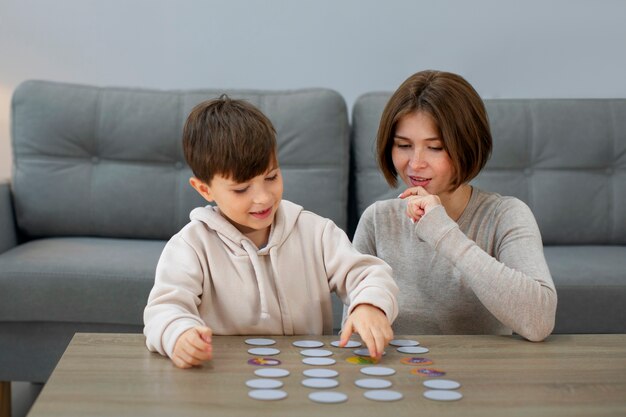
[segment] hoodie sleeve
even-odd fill
[[[396,297],[399,290],[392,276],[392,270],[384,261],[373,256],[362,254],[354,248],[346,234],[331,221],[327,222],[323,234],[323,241],[324,261],[331,291],[335,291],[348,308],[347,314],[351,313],[358,304],[371,304],[383,310],[391,324],[398,315],[398,306]]]
[[[203,272],[202,265],[196,252],[178,233],[166,245],[157,265],[154,286],[150,293],[147,305],[144,311],[144,333],[147,347],[150,351],[154,351],[171,358],[176,341],[181,334],[192,327],[206,325],[200,318],[198,308],[203,286]]]

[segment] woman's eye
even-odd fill
[[[443,147],[429,147],[429,149],[436,151],[440,151],[443,150]]]
[[[266,178],[267,181],[273,181],[277,179],[278,175],[279,174],[276,174],[270,177]]]
[[[395,145],[399,148],[409,148],[412,146],[408,144],[397,144]]]

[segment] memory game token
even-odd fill
[[[418,346],[420,342],[413,340],[400,339],[390,340],[389,344],[393,346],[399,347]]]
[[[269,368],[265,369],[258,369],[254,371],[255,375],[262,377],[277,378],[288,376],[291,373],[288,370],[279,368]]]
[[[303,363],[308,365],[319,366],[323,366],[332,365],[336,363],[336,360],[331,358],[317,357],[307,357],[302,360]]]
[[[397,351],[402,353],[415,354],[420,354],[429,352],[429,349],[424,347],[418,346],[404,346],[406,347],[401,347],[397,348]]]
[[[301,355],[312,357],[325,357],[333,355],[333,352],[328,350],[322,349],[306,349],[300,351]]]
[[[378,366],[373,366],[369,367],[365,367],[360,369],[360,372],[366,375],[373,376],[389,376],[395,374],[396,372],[394,369],[386,367]]]
[[[340,374],[336,371],[331,369],[308,369],[303,371],[303,375],[304,375],[310,378],[332,378],[337,376]]]
[[[421,357],[405,357],[400,359],[400,362],[406,365],[419,366],[423,366],[432,365],[433,363],[434,362],[430,359]]]
[[[252,349],[248,349],[248,353],[253,355],[262,356],[271,356],[276,355],[280,353],[280,350],[273,348],[250,348]]]
[[[258,366],[273,366],[280,365],[281,361],[277,359],[269,358],[253,358],[248,360],[248,364]]]
[[[310,340],[302,340],[298,341],[295,341],[291,344],[297,347],[304,348],[316,348],[320,347],[324,345],[324,343],[320,341]]]
[[[354,348],[362,346],[362,343],[357,341],[349,340],[344,347],[345,348]],[[340,347],[339,344],[340,341],[338,340],[337,341],[333,341],[332,340],[331,345],[335,347]]]
[[[362,365],[370,365],[377,364],[379,361],[376,359],[372,358],[368,356],[354,356],[346,358],[346,361],[353,364]]]
[[[366,378],[364,379],[358,379],[355,381],[355,385],[361,388],[370,389],[382,389],[392,387],[392,382],[384,379],[374,378]]]
[[[371,400],[380,401],[394,401],[399,400],[403,398],[403,396],[400,392],[391,390],[373,390],[369,391],[366,391],[363,395],[367,398]]]
[[[251,398],[259,400],[279,400],[283,399],[287,397],[287,393],[283,390],[267,389],[260,389],[258,390],[251,390],[248,394]]]
[[[339,382],[335,379],[323,378],[309,378],[302,380],[302,385],[303,385],[309,388],[315,388],[319,389],[328,388],[333,388],[338,386]]]
[[[330,391],[320,391],[316,392],[309,393],[309,399],[316,402],[323,403],[339,403],[347,401],[348,398],[346,394],[340,392]]]
[[[427,380],[423,382],[424,386],[431,389],[444,390],[453,390],[457,389],[462,385],[458,382],[453,380],[441,379],[435,380]]]
[[[262,338],[251,338],[245,340],[245,343],[250,345],[259,346],[267,346],[272,345],[276,343],[276,341],[272,339]]]
[[[353,352],[355,355],[367,357],[371,357],[369,350],[366,348],[360,348],[362,349],[357,349],[353,350]],[[383,351],[382,356],[385,356],[386,354],[387,353]]]
[[[423,368],[419,369],[413,369],[409,372],[415,375],[422,376],[437,377],[442,376],[446,374],[446,372],[437,369],[429,368]]]
[[[250,388],[257,389],[274,389],[279,388],[283,386],[283,382],[278,380],[261,378],[262,379],[253,379],[246,381],[246,385]]]
[[[445,401],[452,401],[461,399],[464,396],[460,392],[456,391],[444,390],[428,390],[423,393],[424,397],[432,400]]]

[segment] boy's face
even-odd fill
[[[282,198],[283,188],[283,182],[280,170],[277,165],[273,165],[267,172],[242,183],[238,183],[226,177],[219,175],[215,175],[209,185],[194,177],[190,179],[191,185],[208,201],[216,203],[222,213],[237,229],[257,243],[260,235],[267,237],[278,207]]]

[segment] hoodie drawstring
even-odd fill
[[[250,242],[246,240],[241,240],[243,247],[249,255],[251,260],[258,286],[260,299],[261,312],[260,319],[266,319],[270,317],[268,310],[266,293],[265,288],[260,277],[263,276],[263,271],[258,258],[257,250]]]

